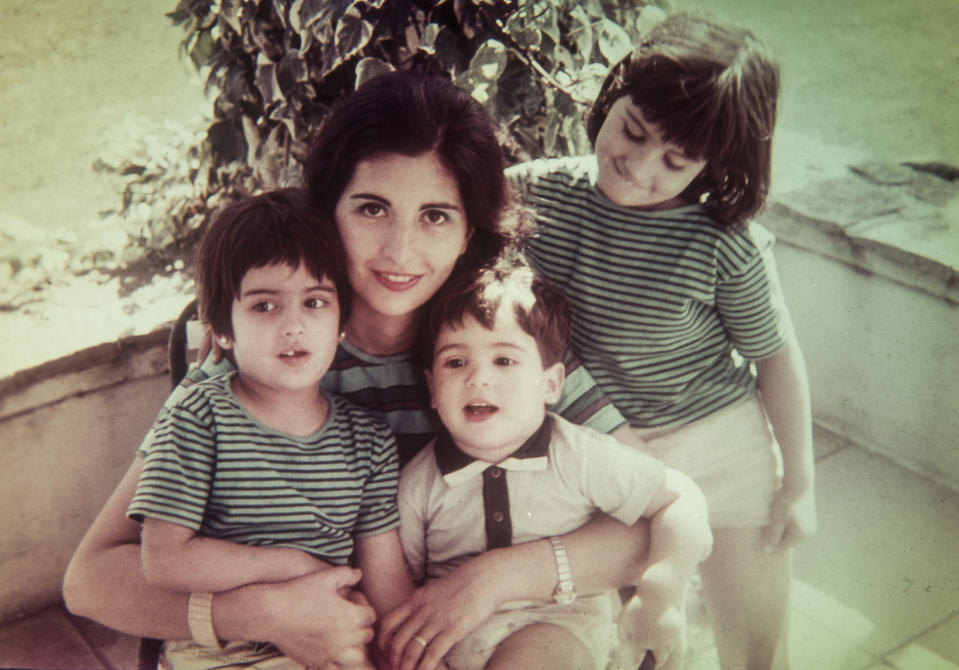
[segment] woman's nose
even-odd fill
[[[389,227],[386,238],[383,244],[383,252],[385,256],[397,262],[402,262],[408,260],[416,251],[417,244],[415,227],[411,225],[400,223],[400,224]]]

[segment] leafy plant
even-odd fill
[[[333,103],[358,83],[387,67],[446,73],[484,103],[505,128],[504,144],[514,159],[587,151],[588,147],[580,117],[611,65],[627,53],[640,33],[663,13],[659,7],[627,0],[180,0],[170,16],[186,30],[182,47],[198,68],[206,71],[208,87],[217,91],[213,118],[206,139],[213,166],[239,161],[251,167],[263,187],[296,180],[300,161],[307,150],[310,132],[319,125]]]

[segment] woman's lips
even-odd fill
[[[423,275],[414,275],[408,274],[373,271],[373,275],[381,285],[389,290],[398,292],[408,290],[415,286]]]

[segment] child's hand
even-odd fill
[[[772,502],[770,524],[763,529],[762,539],[769,551],[774,551],[789,548],[815,533],[817,526],[817,517],[813,485],[798,488],[792,487],[786,483],[777,493]]]
[[[618,618],[620,637],[623,643],[632,654],[627,667],[636,667],[642,660],[647,650],[654,654],[656,670],[677,670],[683,667],[687,650],[687,639],[685,602],[660,605],[652,602],[645,604],[635,596],[625,605]]]

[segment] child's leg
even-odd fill
[[[788,668],[787,649],[787,622],[792,571],[792,549],[768,553],[760,541],[760,528],[727,528],[714,530],[714,544],[712,554],[701,567],[704,599],[712,621],[721,667],[725,670],[767,670],[774,667],[780,670]]]
[[[559,670],[597,670],[591,654],[586,645],[574,635],[562,627],[545,623],[534,623],[521,628],[501,642],[487,664],[485,670],[514,670],[518,668],[547,668]]]

